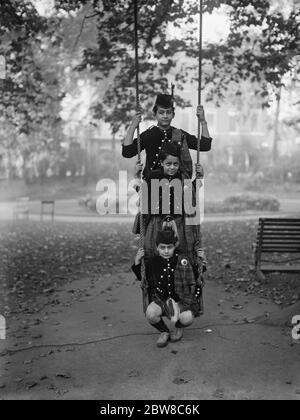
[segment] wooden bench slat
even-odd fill
[[[292,248],[299,249],[300,251],[300,244],[294,243],[290,242],[292,243],[274,242],[264,242],[260,245],[263,247],[270,247],[275,248],[273,247],[284,248]]]
[[[300,254],[300,218],[290,218],[286,219],[282,218],[260,218],[257,233],[255,248],[255,264],[257,277],[264,281],[265,278],[263,273],[270,272],[300,272],[300,264],[288,265],[282,261],[277,263],[276,260],[282,259],[280,254]],[[274,263],[269,262],[268,264],[261,261],[263,253],[272,253],[276,259]]]
[[[263,227],[258,229],[257,234],[262,233],[260,232],[269,233],[275,232],[282,233],[282,232],[285,233],[292,232],[299,233],[300,231],[300,227],[292,227],[288,229],[286,228],[281,227],[279,228],[273,227],[267,228],[263,228]]]
[[[276,239],[285,241],[286,239],[290,238],[294,241],[298,241],[300,244],[300,236],[290,234],[292,235],[266,235],[262,238],[268,240],[274,240],[272,239],[278,240]],[[257,237],[256,240],[259,241],[260,237]]]
[[[259,243],[266,241],[280,241],[284,242],[289,241],[300,244],[300,238],[296,236],[291,235],[289,236],[276,236],[272,235],[274,236],[270,236],[259,238],[261,237],[256,238],[256,242],[261,242]]]
[[[271,243],[286,244],[291,243],[291,244],[300,246],[300,241],[298,240],[292,240],[292,238],[288,239],[287,237],[286,240],[281,238],[268,238],[267,240],[261,241],[257,240],[256,243],[256,245],[261,245],[265,243]]]
[[[286,224],[291,223],[300,224],[300,219],[298,218],[259,218],[259,222],[263,222],[266,224]]]
[[[270,229],[274,228],[283,229],[290,229],[294,227],[294,228],[299,229],[300,225],[299,223],[295,224],[296,223],[280,224],[279,224],[267,223],[262,222],[258,224],[260,229],[263,225],[265,229]]]
[[[300,228],[294,229],[279,229],[274,228],[270,229],[265,229],[263,230],[259,229],[257,233],[260,234],[262,232],[267,234],[274,233],[284,233],[282,234],[291,233],[295,232],[294,233],[299,235],[300,233]]]
[[[299,246],[295,246],[289,245],[284,246],[276,244],[275,245],[269,244],[267,244],[262,246],[262,250],[267,249],[273,249],[278,250],[283,252],[291,249],[292,250],[293,250],[300,253],[300,248]]]
[[[268,229],[270,230],[265,229],[263,230],[258,230],[257,232],[257,236],[261,235],[262,233],[268,235],[276,234],[281,235],[281,234],[286,235],[290,233],[294,233],[295,235],[299,235],[300,233],[300,229],[293,229],[289,230],[285,229]]]
[[[290,236],[288,237],[276,237],[275,236],[271,237],[263,238],[263,239],[261,242],[258,237],[256,240],[257,243],[270,242],[282,242],[280,243],[292,242],[295,244],[299,244],[300,246],[300,239],[297,237]]]
[[[295,225],[295,224],[280,225],[268,224],[270,225],[264,224],[260,224],[258,228],[258,230],[264,229],[265,230],[299,230],[300,228],[300,224]]]
[[[291,249],[285,250],[275,249],[269,248],[271,249],[265,249],[261,251],[264,253],[275,253],[279,254],[277,253],[283,254],[281,253],[290,254],[298,254],[299,252],[299,250]]]
[[[261,219],[260,222],[260,224],[264,223],[267,227],[269,225],[284,226],[293,225],[298,226],[300,223],[299,219],[291,219],[287,220],[285,219],[271,220],[265,219]]]
[[[299,251],[300,253],[300,245],[289,243],[289,244],[271,243],[264,243],[262,246],[262,248],[275,248],[284,250],[287,249],[294,249]]]
[[[260,270],[263,272],[300,272],[300,264],[298,265],[286,266],[288,265],[278,265],[278,266],[275,264],[263,264],[262,266],[261,264]]]
[[[266,240],[262,241],[257,240],[256,242],[257,246],[258,244],[271,243],[286,244],[291,243],[291,244],[300,246],[300,242],[297,238],[297,240],[293,240],[293,238],[283,238],[285,239],[279,238],[267,238]]]
[[[264,234],[285,234],[294,233],[299,235],[300,233],[300,229],[293,229],[289,230],[285,229],[272,229],[266,230],[268,229],[261,230],[259,229],[257,233],[258,236],[263,233]]]
[[[300,240],[300,238],[299,234],[280,234],[278,235],[274,233],[273,234],[269,234],[265,235],[264,234],[257,236],[256,240],[263,239],[271,239],[276,238],[285,240],[283,239],[287,238],[293,238],[293,240]]]

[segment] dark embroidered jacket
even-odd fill
[[[157,169],[157,159],[163,144],[166,141],[171,143],[173,136],[173,132],[176,130],[176,138],[179,131],[182,133],[182,138],[175,141],[180,140],[184,143],[186,143],[187,148],[197,150],[197,138],[194,136],[182,130],[178,130],[171,126],[168,130],[162,130],[157,126],[153,126],[153,127],[141,133],[141,150],[146,150],[146,163],[144,171],[144,176],[149,176],[149,174],[153,169]],[[137,139],[134,139],[132,145],[122,146],[122,156],[126,158],[130,158],[137,155]],[[200,149],[203,153],[211,150],[212,138],[202,137],[200,143]],[[184,146],[184,155],[186,155],[186,151]],[[188,177],[192,177],[190,173]],[[190,168],[188,168],[189,172]]]
[[[165,301],[170,297],[176,301],[181,303],[184,310],[192,310],[195,316],[198,316],[200,308],[199,303],[200,289],[197,285],[196,279],[198,275],[198,271],[196,267],[192,267],[187,258],[181,254],[179,255],[175,252],[174,256],[169,259],[165,259],[159,256],[152,257],[145,265],[146,273],[147,281],[148,279],[150,300],[155,302]],[[141,280],[141,264],[137,265],[133,264],[131,268],[139,280]]]

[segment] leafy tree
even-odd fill
[[[93,78],[96,87],[101,79],[106,85],[104,91],[99,93],[99,102],[93,103],[94,117],[110,123],[114,134],[129,121],[135,108],[134,23],[133,0],[81,0],[77,1],[55,0],[55,10],[51,17],[43,17],[38,14],[31,1],[3,0],[1,4],[0,33],[1,37],[0,54],[6,56],[10,86],[6,83],[0,102],[1,112],[9,123],[16,127],[18,133],[40,131],[41,127],[59,125],[60,102],[65,92],[72,91],[77,77],[72,73],[68,80],[65,70],[75,68],[79,76]],[[299,10],[291,4],[289,10],[278,9],[278,0],[212,0],[204,2],[204,11],[210,13],[222,7],[227,11],[230,23],[230,30],[227,38],[216,44],[205,44],[203,51],[203,83],[209,90],[208,98],[217,102],[225,99],[229,85],[248,79],[267,106],[269,99],[270,86],[277,92],[285,75],[295,68],[299,46]],[[199,1],[193,0],[168,0],[161,2],[150,0],[139,0],[139,25],[140,96],[142,108],[150,110],[146,116],[150,117],[155,92],[168,90],[175,73],[176,101],[180,107],[188,104],[179,96],[184,83],[197,79],[198,29],[197,25]],[[181,32],[182,36],[174,36]]]
[[[97,21],[97,45],[84,49],[82,62],[76,67],[79,72],[90,70],[95,73],[96,79],[114,78],[105,93],[104,100],[98,104],[94,108],[96,118],[103,118],[112,125],[113,132],[117,132],[123,124],[127,122],[135,106],[135,72],[133,24],[134,22],[133,1],[107,1],[93,2],[93,11],[84,17],[84,22],[93,19]],[[150,0],[139,1],[139,48],[140,70],[140,85],[141,101],[145,109],[152,105],[154,91],[166,91],[169,85],[168,74],[171,69],[176,67],[177,61],[174,53],[185,50],[185,42],[181,40],[171,39],[168,33],[168,24],[180,19],[187,19],[184,9],[184,0],[176,1],[157,2]],[[69,2],[60,1],[56,2],[57,10],[64,9],[68,12],[78,10],[79,3],[86,4],[86,2],[78,2],[72,6]],[[178,95],[177,99],[180,104],[184,103]],[[181,78],[178,75],[179,88]]]
[[[61,94],[57,70],[55,66],[54,54],[59,46],[59,39],[56,35],[55,30],[56,24],[54,20],[50,20],[40,16],[37,12],[31,1],[24,0],[20,1],[14,1],[2,0],[0,7],[0,54],[5,57],[7,69],[7,79],[3,81],[1,88],[0,107],[1,120],[3,126],[11,127],[10,132],[6,129],[6,133],[10,138],[8,149],[18,149],[24,151],[24,157],[28,155],[28,149],[35,149],[40,146],[41,137],[49,137],[49,126],[54,132],[61,122],[59,117]],[[21,133],[27,135],[27,144],[22,143],[24,137],[20,137]],[[2,144],[9,140],[2,137]]]
[[[211,97],[217,96],[223,99],[230,82],[248,79],[259,86],[255,93],[259,93],[264,100],[264,104],[268,105],[270,86],[277,93],[283,78],[287,73],[292,72],[295,66],[295,59],[299,53],[300,41],[299,33],[300,11],[293,7],[285,14],[283,9],[278,9],[275,1],[239,1],[230,1],[208,2],[209,6],[224,4],[228,6],[228,14],[230,22],[230,30],[227,39],[217,45],[209,44],[205,52],[206,59],[211,60],[212,73],[206,76],[206,82],[211,84]]]
[[[230,26],[229,36],[220,43],[206,45],[203,52],[204,70],[204,85],[210,88],[208,98],[217,102],[224,99],[229,86],[242,80],[249,80],[257,86],[255,93],[261,95],[264,105],[268,104],[270,86],[277,90],[282,83],[282,77],[294,68],[294,62],[299,50],[299,10],[292,6],[287,14],[278,8],[278,2],[261,0],[214,0],[204,2],[204,11],[210,13],[221,7],[225,7],[229,16]],[[169,86],[168,75],[177,71],[175,78],[178,92],[182,88],[185,81],[197,79],[198,31],[197,26],[198,0],[171,0],[160,2],[149,0],[139,0],[139,45],[141,102],[145,110],[151,108],[154,92],[167,90]],[[60,0],[55,3],[58,11],[63,9],[69,13],[78,11],[88,3],[93,10],[84,16],[82,23],[83,28],[87,21],[96,20],[97,45],[84,49],[82,62],[77,67],[77,71],[84,71],[88,69],[94,73],[96,78],[114,77],[106,91],[103,99],[94,109],[96,118],[102,118],[111,123],[114,132],[118,131],[123,123],[127,123],[135,105],[135,82],[133,25],[134,21],[133,0],[117,1],[107,0],[70,2]],[[172,28],[183,28],[181,38],[172,38],[170,30]],[[179,95],[175,95],[178,105],[186,105]],[[195,60],[186,60],[184,56]]]

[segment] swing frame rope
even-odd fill
[[[198,105],[201,105],[202,99],[202,45],[203,22],[202,15],[203,17],[203,0],[200,0],[199,17],[199,44],[198,65]],[[201,124],[199,116],[198,118],[198,127],[197,148],[197,164],[201,163],[200,162],[200,151],[201,129]]]
[[[135,79],[136,101],[136,112],[139,113],[140,111],[140,103],[139,80],[139,55],[138,32],[138,0],[134,0],[134,34],[135,56]],[[148,304],[148,285],[146,277],[145,264],[144,258],[142,258],[141,263],[141,284],[143,303],[143,310],[145,314]],[[145,238],[144,225],[144,220],[143,215],[141,210],[139,212],[140,239],[140,248],[144,249]],[[141,160],[141,146],[140,131],[140,127],[138,124],[137,131],[137,139],[138,161],[140,164]],[[140,177],[139,202],[140,210],[142,209],[143,205],[142,184],[142,171],[139,175]]]
[[[202,101],[202,58],[203,54],[202,53],[202,43],[203,37],[202,39],[203,29],[203,0],[199,0],[199,38],[198,61],[198,106],[200,106]],[[198,285],[201,289],[200,302],[200,312],[202,315],[204,311],[203,294],[203,288],[204,284],[203,277],[203,266],[202,259],[198,256],[197,258],[199,275],[197,281]],[[198,122],[197,145],[197,164],[201,163],[200,162],[200,143],[202,135],[202,129],[200,119],[198,116]],[[199,221],[198,241],[199,240],[202,247],[201,229],[201,225]],[[197,172],[197,182],[200,182],[200,176]]]

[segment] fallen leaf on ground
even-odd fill
[[[183,379],[185,378],[175,378],[172,382],[177,385],[180,385],[188,383],[190,381]]]
[[[67,379],[70,379],[71,377],[71,375],[67,373],[58,373],[57,372],[56,377]]]
[[[224,396],[224,390],[222,389],[218,389],[214,392],[213,396],[217,398],[223,398]]]
[[[140,372],[136,370],[133,370],[129,372],[128,376],[131,377],[136,377],[140,376],[141,373]]]
[[[30,389],[38,385],[38,383],[34,381],[30,381],[32,382],[28,382],[25,384],[27,389]]]
[[[238,310],[239,309],[243,309],[243,306],[238,304],[236,304],[232,306],[232,309]]]

